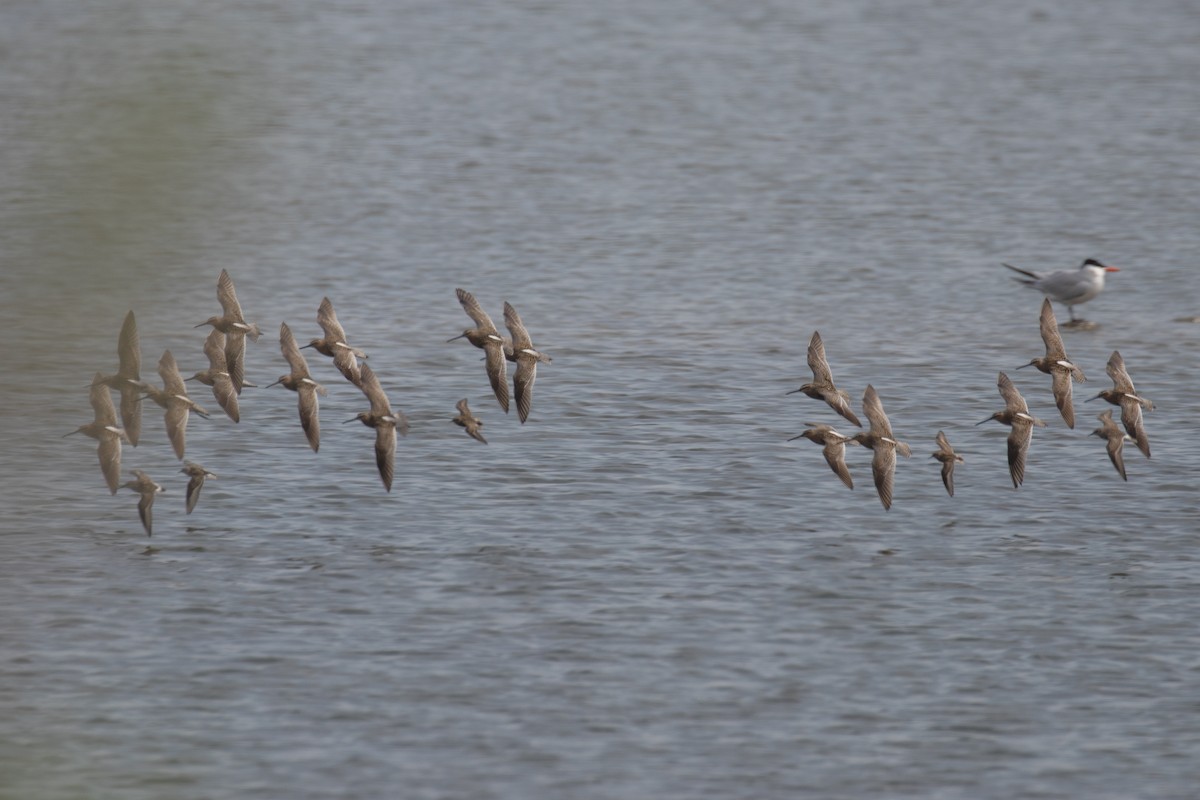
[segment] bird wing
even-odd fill
[[[864,394],[863,403],[863,410],[869,421],[872,433],[889,438],[894,438],[890,427],[890,423],[885,413],[880,399],[875,389],[869,384]]]
[[[1052,382],[1052,391],[1056,405],[1069,428],[1074,429],[1074,412],[1072,400],[1072,373],[1065,368],[1057,367],[1051,370]]]
[[[1046,297],[1043,303],[1040,316],[1040,334],[1045,346],[1046,357],[1055,361],[1066,360],[1067,358],[1050,299]]]
[[[1134,441],[1139,450],[1148,458],[1150,457],[1150,447],[1147,435],[1145,431],[1141,405],[1138,399],[1131,397],[1121,397],[1121,420],[1126,432]]]
[[[131,309],[126,316],[119,335],[118,349],[119,363],[118,375],[126,379],[135,381],[140,380],[140,347],[139,336],[134,314]]]
[[[523,356],[518,359],[513,381],[514,387],[514,396],[516,400],[519,419],[521,423],[525,422],[531,410],[533,385],[536,378],[537,359],[527,356]]]
[[[292,377],[303,377],[309,374],[308,363],[300,351],[295,336],[284,321],[280,328],[280,343],[282,355],[290,366]]]
[[[156,492],[150,491],[141,492],[141,496],[138,505],[139,516],[148,536],[152,536],[152,507]]]
[[[942,480],[949,496],[953,497],[954,493],[953,471],[956,462],[954,458],[948,458],[942,462],[941,473]]]
[[[186,395],[186,388],[176,361],[170,350],[165,350],[158,363],[157,370],[163,383],[163,391],[170,395]]]
[[[495,396],[504,412],[508,414],[509,406],[509,394],[507,380],[507,367],[502,345],[498,342],[491,342],[485,346],[486,371]]]
[[[326,342],[330,344],[347,341],[344,330],[338,320],[329,297],[324,297],[318,309],[317,320],[325,335]]]
[[[1007,438],[1007,448],[1010,473],[1015,488],[1020,486],[1023,482],[1025,472],[1026,458],[1033,432],[1033,426],[1030,421],[1021,419],[1014,419],[1011,426],[1011,430]]]
[[[100,436],[98,447],[98,457],[102,473],[111,494],[116,494],[120,484],[121,440],[118,434]]]
[[[377,466],[383,483],[387,491],[391,492],[394,472],[394,458],[396,446],[396,431],[393,425],[386,423],[379,423],[376,428],[376,434],[375,453]]]
[[[240,421],[240,414],[237,395],[230,377],[226,374],[218,374],[214,373],[213,378],[212,390],[214,397],[230,419],[236,423]]]
[[[183,459],[186,445],[186,428],[189,416],[189,404],[185,401],[173,398],[168,401],[164,417],[167,433],[177,458]]]
[[[95,422],[107,426],[116,426],[116,413],[108,386],[101,382],[103,377],[100,373],[96,373],[90,388],[89,399],[95,415]]]
[[[1007,410],[1014,412],[1028,413],[1028,407],[1026,402],[1008,376],[1004,373],[1000,371],[997,384],[1001,395],[1005,401]]]
[[[827,383],[832,385],[833,381],[831,370],[828,363],[822,338],[819,333],[815,331],[810,340],[807,353],[807,363],[813,373],[815,383]]]
[[[515,308],[506,301],[504,305],[504,317],[506,326],[511,333],[513,350],[517,351],[524,349],[532,349],[532,342],[529,334]]]
[[[1107,440],[1107,452],[1110,460],[1121,477],[1127,481],[1127,477],[1123,457],[1123,448],[1125,437],[1123,432],[1112,423],[1111,416],[1105,427],[1107,428],[1111,425],[1111,432],[1106,436]]]
[[[498,330],[488,315],[472,294],[458,287],[456,293],[460,304],[469,317],[475,322],[477,328],[485,333],[498,334]]]
[[[936,435],[935,439],[939,447],[939,452],[949,454],[953,454],[953,450],[950,445],[944,431],[939,430]]]
[[[226,318],[242,323],[245,322],[232,279],[226,270],[222,269],[218,280],[217,297]]]
[[[318,411],[319,405],[316,384],[301,381],[297,389],[299,418],[309,444],[314,452],[318,452],[320,432]]]
[[[1123,393],[1134,394],[1135,390],[1131,379],[1127,371],[1122,357],[1118,351],[1113,351],[1106,365],[1106,372],[1114,384],[1114,388],[1118,391]]]
[[[209,361],[211,372],[228,372],[225,351],[225,334],[214,328],[206,339],[203,350]]]
[[[135,446],[139,442],[141,422],[141,404],[140,399],[142,390],[138,384],[126,382],[122,386],[120,391],[121,399],[121,413],[122,423],[130,443]]]
[[[370,402],[372,414],[389,417],[392,413],[389,401],[382,387],[378,378],[370,366],[364,363],[360,367],[361,384],[360,388]]]
[[[226,337],[224,353],[228,372],[236,393],[240,393],[245,384],[244,367],[245,343],[245,334],[238,332],[231,332]]]
[[[848,488],[853,489],[853,481],[845,460],[845,444],[844,440],[829,437],[823,448],[823,456],[832,470]]]
[[[192,473],[186,491],[186,513],[190,515],[198,501],[205,477],[205,472],[202,470]]]
[[[874,448],[872,462],[872,471],[875,485],[885,510],[891,507],[893,498],[894,476],[896,457],[894,449],[884,443]]]
[[[456,403],[456,410],[463,416],[464,420],[469,419],[471,415],[468,404],[468,399],[464,398]]]

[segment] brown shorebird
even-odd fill
[[[286,388],[296,392],[298,396],[298,407],[301,424],[311,449],[316,453],[319,449],[320,430],[318,413],[319,407],[317,394],[326,395],[326,389],[311,378],[306,360],[301,353],[293,334],[284,321],[280,328],[280,336],[281,352],[291,368],[291,373],[282,376],[268,387],[281,384]]]
[[[822,400],[840,415],[858,427],[863,427],[851,407],[849,394],[834,385],[832,375],[825,353],[825,349],[819,332],[814,332],[809,343],[807,358],[808,365],[813,373],[813,381],[787,393],[788,394],[800,392],[812,398]]]
[[[186,513],[191,514],[198,500],[206,478],[217,479],[217,475],[208,471],[202,466],[193,462],[185,461],[185,465],[179,472],[189,475],[189,481],[186,491]]]
[[[371,404],[368,412],[361,412],[347,422],[359,421],[376,431],[375,453],[377,467],[386,490],[390,492],[393,480],[396,443],[396,433],[407,434],[408,422],[404,414],[393,411],[377,377],[372,369],[365,362],[361,367],[361,389]]]
[[[823,446],[823,455],[831,469],[847,487],[853,489],[853,483],[851,475],[845,461],[845,444],[850,443],[856,443],[852,439],[841,434],[829,425],[822,424],[804,423],[810,427],[797,436],[789,439],[788,441],[805,438]]]
[[[1104,289],[1106,273],[1120,271],[1119,268],[1107,266],[1096,260],[1089,258],[1084,261],[1078,269],[1057,271],[1043,275],[1006,264],[1002,265],[1027,277],[1014,279],[1044,293],[1048,298],[1066,305],[1073,323],[1082,322],[1074,317],[1073,306],[1092,300]]]
[[[550,356],[535,349],[526,328],[514,307],[505,301],[504,308],[505,323],[511,335],[511,346],[503,350],[505,357],[516,363],[513,381],[514,393],[520,422],[525,423],[531,410],[533,385],[536,378],[536,368],[538,363],[552,364]]]
[[[451,420],[456,424],[464,428],[467,434],[478,441],[487,444],[487,441],[482,434],[481,429],[483,425],[483,421],[472,413],[468,406],[468,400],[465,398],[456,403],[456,408],[459,413]]]
[[[462,334],[446,341],[451,341],[465,337],[473,345],[484,350],[487,374],[495,396],[505,413],[509,412],[509,397],[506,372],[505,341],[490,318],[471,293],[459,288],[455,290],[459,301],[464,310],[475,323],[476,327],[464,330]]]
[[[234,284],[227,271],[223,269],[218,279],[217,296],[223,310],[223,316],[214,316],[196,326],[210,325],[226,335],[225,351],[227,366],[235,390],[239,395],[245,383],[244,368],[245,339],[248,335],[255,343],[261,335],[258,326],[245,320],[235,292]]]
[[[1125,440],[1130,438],[1112,418],[1112,412],[1109,408],[1096,416],[1101,422],[1101,427],[1095,429],[1091,434],[1106,440],[1108,456],[1122,479],[1127,481],[1126,472],[1123,459],[1123,445]]]
[[[312,347],[325,356],[332,357],[335,366],[354,386],[361,386],[361,380],[358,359],[366,359],[367,355],[363,351],[348,344],[345,332],[338,320],[329,297],[324,297],[319,307],[317,320],[324,333],[324,337],[313,339],[304,348]]]
[[[210,333],[205,342],[204,351],[209,360],[210,365],[209,369],[196,372],[193,376],[184,380],[196,380],[212,388],[214,397],[230,419],[236,423],[240,421],[240,414],[238,402],[238,395],[227,367],[225,352],[226,336],[215,328]]]
[[[1114,384],[1114,388],[1103,390],[1089,400],[1102,399],[1121,408],[1121,419],[1126,431],[1146,458],[1150,458],[1150,448],[1143,422],[1142,410],[1151,411],[1156,407],[1150,400],[1137,394],[1119,351],[1114,351],[1107,362],[1106,371]]]
[[[131,470],[132,474],[136,476],[136,480],[126,482],[121,486],[131,489],[140,495],[138,506],[139,516],[148,537],[152,535],[152,507],[156,494],[165,492],[164,488],[156,483],[144,472],[140,470]]]
[[[104,376],[97,371],[90,389],[90,402],[94,412],[94,421],[79,427],[64,436],[82,433],[98,441],[98,453],[101,470],[111,494],[115,494],[120,485],[121,441],[128,441],[125,431],[117,425],[116,413],[108,387],[103,381]]]
[[[143,389],[140,379],[140,342],[134,312],[130,309],[125,318],[119,335],[118,346],[119,367],[116,374],[101,376],[101,382],[108,387],[119,391],[121,398],[120,406],[122,423],[130,444],[136,446],[140,435],[141,415],[141,407],[139,402]]]
[[[208,412],[188,397],[185,384],[176,362],[170,351],[166,350],[158,363],[158,372],[163,382],[163,389],[159,390],[143,381],[142,388],[146,393],[141,399],[149,398],[165,410],[164,418],[167,432],[177,458],[184,459],[186,440],[186,428],[191,411],[205,418],[209,417]]]
[[[938,431],[936,439],[939,449],[930,456],[942,463],[941,474],[944,485],[949,495],[953,498],[954,492],[953,474],[956,463],[965,463],[965,459],[954,451],[943,431]]]
[[[908,444],[895,439],[880,399],[872,385],[868,385],[863,397],[863,408],[870,424],[869,431],[861,432],[854,435],[851,440],[873,450],[872,469],[875,486],[885,510],[890,509],[893,497],[894,477],[897,453],[906,457],[911,456],[911,449]]]
[[[1027,454],[1031,441],[1034,426],[1045,427],[1045,423],[1030,414],[1026,402],[1007,375],[1000,371],[997,384],[1000,393],[1006,404],[1006,408],[975,424],[980,425],[993,420],[1012,427],[1007,439],[1008,460],[1011,478],[1015,489],[1023,483]]]
[[[1058,327],[1050,299],[1046,298],[1043,302],[1040,315],[1040,333],[1045,346],[1045,356],[1035,358],[1018,368],[1033,366],[1052,377],[1052,391],[1056,405],[1069,428],[1074,428],[1074,412],[1072,400],[1072,380],[1079,382],[1087,381],[1082,370],[1068,359]]]

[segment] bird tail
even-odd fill
[[[1032,285],[1038,280],[1040,280],[1040,276],[1036,273],[1013,266],[1002,262],[1003,266],[1023,275],[1027,276],[1027,278],[1013,278],[1016,280],[1026,285]]]

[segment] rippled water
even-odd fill
[[[0,9],[0,318],[4,333],[0,654],[0,798],[583,797],[1192,797],[1199,782],[1195,656],[1198,326],[1174,321],[1199,314],[1198,13],[1189,2],[1020,3],[968,8],[942,3],[515,3],[209,4],[200,9],[113,0],[104,4],[22,3]],[[413,427],[399,445],[394,492],[384,493],[373,465],[372,431],[341,423],[367,404],[317,355],[312,367],[329,386],[320,454],[308,451],[289,391],[246,389],[241,423],[192,419],[187,454],[220,474],[187,517],[178,467],[154,412],[123,461],[166,484],[148,542],[129,491],[108,496],[90,439],[60,436],[90,418],[86,386],[93,372],[116,368],[116,336],[127,309],[138,315],[145,375],[168,347],[188,373],[197,369],[221,267],[233,273],[245,313],[268,332],[248,353],[249,378],[263,387],[285,371],[274,334],[284,319],[305,340],[326,294]],[[1090,255],[1123,268],[1081,313],[1098,326],[1065,333],[1067,350],[1089,375],[1078,400],[1105,386],[1104,362],[1116,348],[1157,410],[1146,417],[1154,459],[1127,452],[1128,483],[1112,471],[1086,405],[1073,432],[1056,416],[1045,375],[1014,369],[1039,352],[1038,295],[1010,281],[1000,261],[1042,270],[1072,267]],[[886,513],[871,490],[867,454],[848,453],[858,489],[842,488],[811,442],[786,442],[809,422],[839,422],[823,404],[787,392],[806,380],[805,347],[820,329],[837,379],[856,399],[872,383],[914,457],[898,465],[895,506]],[[468,287],[498,320],[509,299],[555,363],[540,368],[532,417],[524,427],[492,401],[477,350],[449,339],[469,324],[453,295]],[[996,372],[1009,371],[1049,428],[1036,432],[1024,487],[1010,488],[1001,425],[973,426],[999,407]],[[940,428],[966,458],[949,499],[928,454]],[[462,396],[486,420],[487,448],[448,422]]]

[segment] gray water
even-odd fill
[[[1200,782],[1196,532],[1198,326],[1200,227],[1200,13],[1193,2],[890,2],[244,3],[175,4],[10,2],[0,10],[0,318],[5,341],[0,426],[0,798],[1192,798]],[[374,467],[371,430],[341,423],[367,404],[319,355],[309,361],[328,387],[319,455],[307,449],[290,391],[247,388],[239,426],[219,414],[190,423],[187,455],[220,474],[186,517],[184,484],[156,411],[147,410],[141,445],[123,458],[165,484],[148,541],[131,492],[107,493],[90,439],[60,436],[91,418],[86,386],[95,370],[113,371],[125,311],[137,313],[146,376],[169,347],[187,374],[199,368],[219,270],[232,272],[245,313],[267,332],[247,353],[249,378],[263,387],[285,371],[275,334],[283,320],[307,340],[326,294],[412,428],[399,445],[394,492],[384,492]],[[1081,313],[1097,325],[1064,333],[1069,354],[1090,376],[1077,401],[1105,386],[1104,363],[1115,348],[1158,409],[1146,417],[1154,458],[1127,447],[1128,483],[1111,469],[1087,404],[1072,432],[1055,412],[1046,375],[1015,368],[1040,352],[1037,294],[1011,281],[1001,261],[1041,270],[1073,267],[1089,255],[1123,268]],[[914,457],[898,464],[895,507],[885,513],[872,489],[866,451],[848,453],[857,488],[847,492],[809,441],[786,442],[809,422],[841,423],[825,405],[789,392],[808,378],[804,351],[814,329],[823,333],[836,378],[856,399],[872,383]],[[498,322],[509,299],[555,363],[540,368],[529,423],[499,412],[474,347],[446,340],[470,324],[453,297],[458,285],[476,294]],[[1010,487],[1002,425],[973,426],[1002,405],[994,383],[1004,369],[1050,426],[1036,432],[1023,488]],[[965,457],[950,499],[928,454],[941,428]],[[486,448],[448,422],[462,396],[485,420]]]

